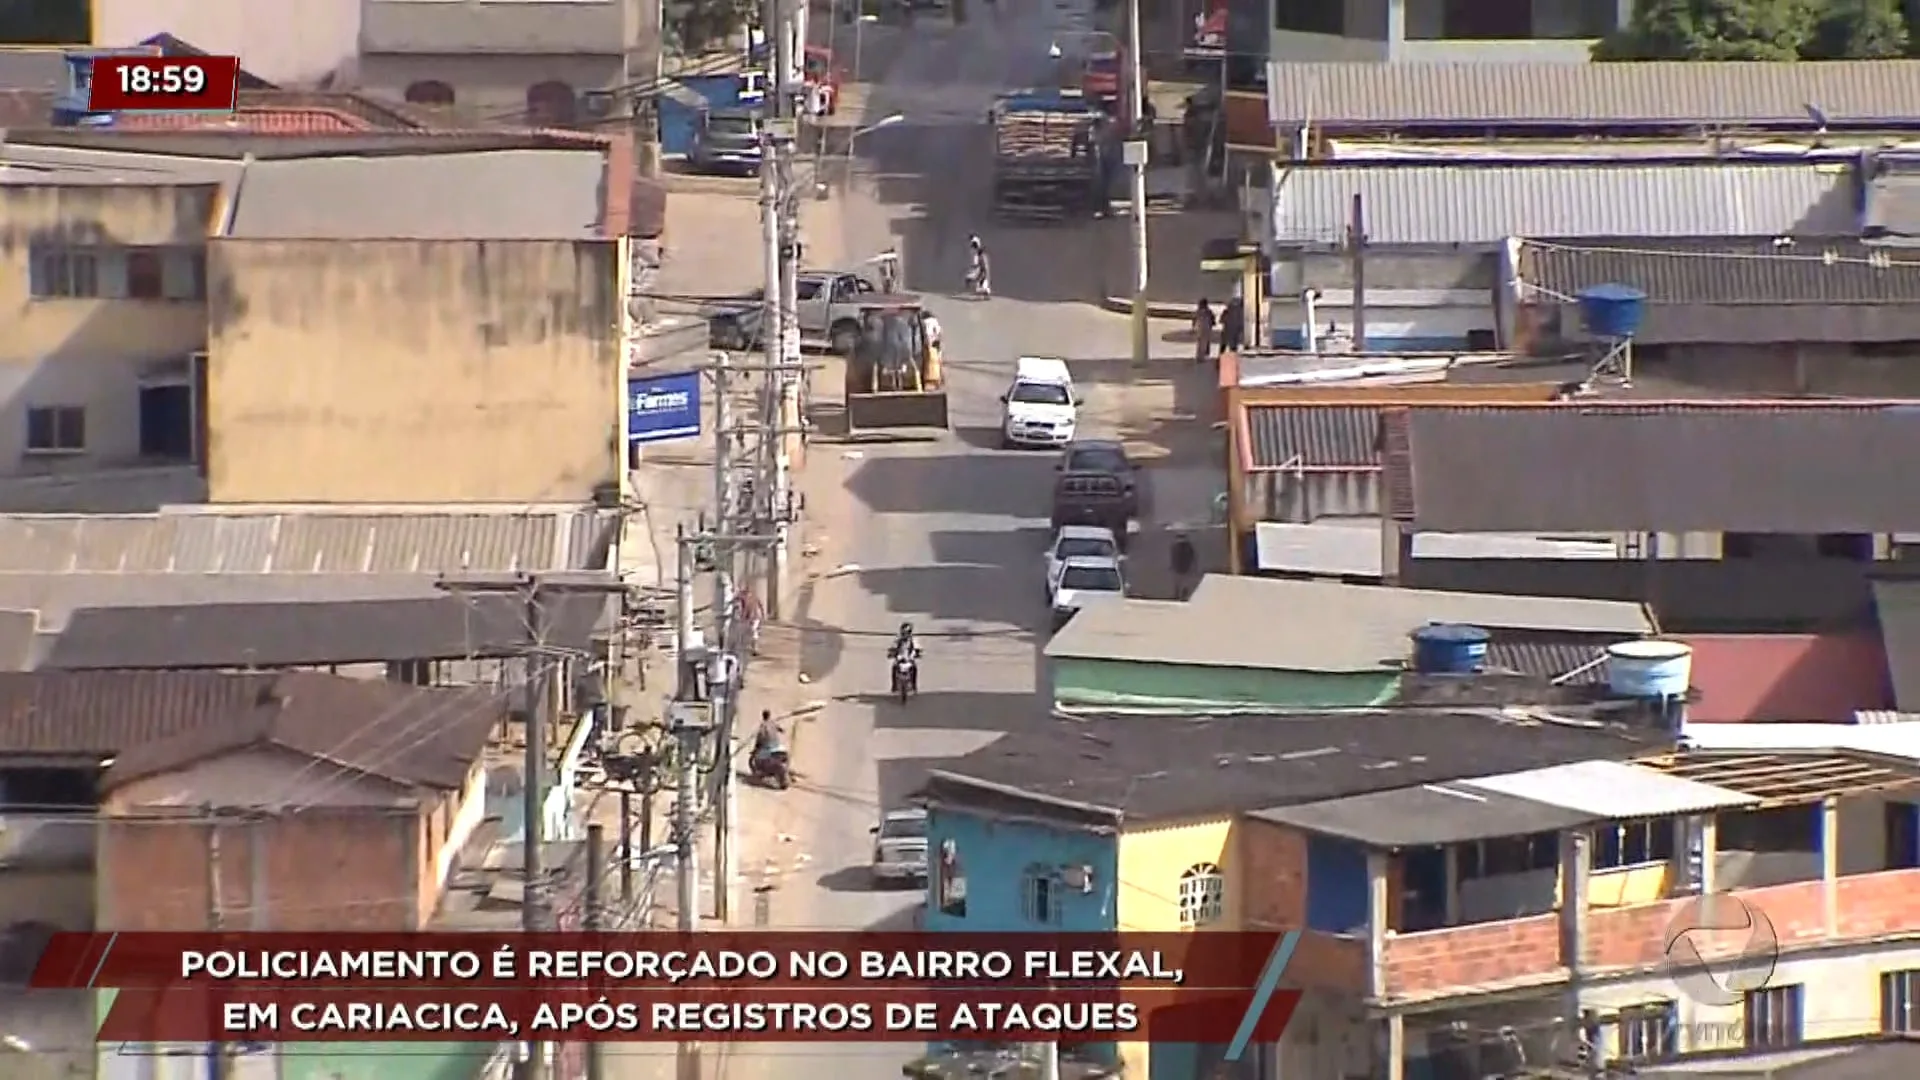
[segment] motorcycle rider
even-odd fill
[[[887,654],[892,670],[892,680],[908,679],[910,688],[917,689],[917,663],[921,653],[910,622],[902,622]],[[903,659],[909,667],[904,673],[900,669]]]
[[[968,279],[973,291],[979,295],[986,296],[991,294],[990,272],[989,261],[982,241],[976,233],[969,237],[970,257]]]

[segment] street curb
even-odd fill
[[[1162,302],[1148,302],[1148,313],[1150,318],[1179,319],[1190,318],[1193,309],[1184,305]],[[1107,296],[1102,298],[1101,305],[1107,310],[1124,314],[1132,314],[1132,301],[1127,297]]]

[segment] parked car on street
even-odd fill
[[[1045,582],[1049,591],[1063,563],[1070,559],[1082,557],[1109,558],[1119,561],[1122,557],[1118,539],[1111,530],[1103,527],[1079,525],[1067,525],[1059,529],[1047,550],[1044,561]]]
[[[927,813],[923,808],[886,810],[872,830],[874,841],[871,870],[876,887],[904,886],[924,882],[928,872]]]

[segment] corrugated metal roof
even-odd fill
[[[1285,405],[1251,404],[1246,407],[1247,426],[1255,469],[1306,468],[1378,468],[1379,407],[1344,405]]]
[[[1761,801],[1753,796],[1631,764],[1611,761],[1586,761],[1553,766],[1498,776],[1459,781],[1458,786],[1520,798],[1591,815],[1600,821],[1663,817],[1752,805]]]
[[[571,509],[331,511],[238,508],[123,515],[0,515],[0,573],[227,574],[390,574],[403,575],[600,569],[582,558],[603,546],[614,517],[606,512]]]
[[[248,165],[229,236],[242,239],[593,239],[602,235],[606,162],[604,147],[573,150],[511,150],[480,152],[265,160]]]
[[[1591,286],[1616,283],[1638,287],[1654,305],[1737,305],[1913,303],[1920,300],[1920,260],[1847,238],[1799,239],[1784,247],[1772,239],[1615,240],[1565,244],[1545,240],[1524,242],[1520,249],[1519,274],[1524,283],[1565,298]]]
[[[1209,575],[1186,603],[1124,601],[1087,608],[1051,639],[1044,652],[1048,658],[1074,658],[1258,669],[1351,672],[1397,670],[1408,653],[1410,631],[1431,622],[1463,623],[1495,630],[1527,630],[1636,636],[1652,632],[1652,624],[1643,605],[1619,602],[1439,592],[1335,583]]]
[[[1382,577],[1382,526],[1378,519],[1339,518],[1303,523],[1260,521],[1255,526],[1256,556],[1259,569],[1275,572],[1347,577]],[[1611,540],[1576,541],[1515,534],[1468,534],[1418,533],[1413,540],[1413,558],[1490,559],[1617,558],[1617,547]]]
[[[1865,227],[1870,233],[1902,237],[1920,237],[1920,173],[1896,172],[1877,176],[1867,185]]]
[[[1860,402],[1774,406],[1560,406],[1471,410],[1428,408],[1407,411],[1411,500],[1402,507],[1397,457],[1386,466],[1397,515],[1405,515],[1420,528],[1441,531],[1502,531],[1611,530],[1892,533],[1920,528],[1920,498],[1905,464],[1920,454],[1920,409],[1908,403]]]
[[[1267,85],[1269,116],[1275,124],[1294,125],[1307,121],[1327,127],[1418,125],[1556,125],[1594,128],[1637,125],[1792,126],[1803,128],[1881,122],[1910,128],[1920,114],[1920,61],[1861,60],[1812,63],[1720,62],[1659,62],[1591,64],[1483,62],[1269,63]],[[1808,105],[1817,106],[1827,123],[1818,122],[1809,113]]]
[[[1492,245],[1511,237],[1645,237],[1845,235],[1857,232],[1862,220],[1854,169],[1844,165],[1770,164],[1764,165],[1553,164],[1507,164],[1296,166],[1283,171],[1273,218],[1274,238],[1282,246],[1341,245],[1347,233],[1356,194],[1362,198],[1369,241],[1376,245]]]
[[[1379,849],[1398,849],[1448,844],[1580,827],[1595,822],[1593,815],[1531,800],[1471,789],[1458,782],[1425,785],[1290,806],[1271,807],[1249,812],[1249,817]]]

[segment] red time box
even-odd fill
[[[233,110],[237,102],[238,57],[178,57],[133,55],[96,57],[93,63],[88,109],[92,112],[209,112]]]

